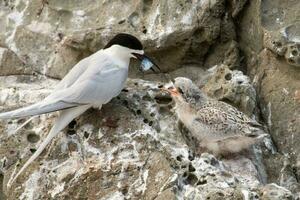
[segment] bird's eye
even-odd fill
[[[178,92],[181,94],[183,94],[183,92],[181,88],[177,88]]]

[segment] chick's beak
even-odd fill
[[[160,90],[167,92],[172,96],[179,96],[180,94],[178,90],[174,87],[170,87],[168,88],[163,88]]]
[[[132,53],[134,57],[141,61],[141,65],[140,69],[143,71],[146,71],[150,69],[151,70],[154,72],[161,72],[160,68],[154,61],[144,54]]]

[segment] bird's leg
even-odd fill
[[[197,153],[200,153],[196,150],[198,149],[199,151],[199,149],[198,145],[199,147],[198,141],[190,132],[184,124],[179,120],[178,123],[178,128],[183,138],[189,147],[189,149],[195,151],[195,154],[199,155],[204,152],[203,150],[200,154]]]

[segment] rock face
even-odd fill
[[[25,74],[26,72],[26,68],[22,62],[13,52],[6,48],[1,48],[0,46],[0,75],[12,75]]]
[[[131,33],[140,38],[148,54],[173,78],[179,76],[189,77],[210,96],[234,105],[247,114],[264,124],[269,131],[273,141],[267,140],[261,145],[255,145],[249,154],[227,159],[218,158],[206,153],[196,158],[186,144],[177,125],[177,117],[173,114],[171,98],[160,93],[159,87],[166,80],[163,74],[140,74],[134,62],[130,69],[130,77],[139,79],[131,79],[122,93],[100,111],[90,110],[70,124],[47,148],[44,152],[17,181],[12,190],[7,190],[6,184],[11,175],[25,162],[45,137],[56,114],[39,116],[15,135],[14,131],[24,120],[0,121],[0,199],[191,199],[296,199],[300,192],[300,159],[299,155],[300,117],[300,43],[299,2],[295,0],[282,1],[278,0],[205,0],[183,1],[133,0],[128,1],[106,0],[70,1],[48,0],[2,0],[0,6],[0,110],[7,110],[36,102],[45,97],[57,82],[61,78],[81,59],[101,49],[114,34],[121,32]]]
[[[299,1],[287,1],[285,5],[278,1],[261,1],[250,1],[241,18],[240,29],[241,39],[239,43],[247,58],[246,62],[249,75],[253,80],[255,86],[259,97],[259,102],[264,120],[267,124],[273,139],[280,153],[285,154],[287,158],[281,158],[281,163],[288,158],[289,168],[283,167],[284,171],[289,171],[288,174],[294,174],[292,180],[293,184],[287,183],[289,182],[286,178],[279,180],[283,186],[292,185],[295,191],[299,191],[299,184],[294,180],[299,180],[300,169],[299,166],[299,151],[300,119],[300,110],[298,94],[300,87],[300,76],[298,55],[299,47],[299,33],[300,27],[298,18],[299,14],[298,10],[300,6]],[[270,176],[274,181],[279,179],[274,170]]]
[[[2,123],[1,128],[4,133],[1,137],[1,169],[4,173],[3,188],[8,199],[79,199],[83,198],[94,199],[108,199],[112,198],[121,199],[160,199],[171,198],[198,199],[204,198],[217,199],[221,197],[228,199],[252,198],[260,195],[260,191],[265,191],[263,195],[273,195],[260,184],[263,166],[259,156],[255,157],[258,161],[253,160],[247,155],[221,161],[206,152],[199,157],[195,157],[186,144],[178,127],[177,118],[170,109],[173,103],[169,97],[159,89],[161,83],[145,81],[136,79],[128,81],[127,86],[119,96],[100,110],[91,110],[71,123],[65,131],[57,137],[37,161],[32,164],[13,186],[11,190],[6,190],[6,184],[10,177],[31,155],[48,132],[55,114],[48,117],[44,116],[38,117],[21,130],[21,134],[13,134],[14,129],[24,121],[15,119],[9,123]],[[24,99],[28,99],[32,92],[22,88],[25,80],[14,80],[12,87],[17,89],[8,96],[17,98],[17,94],[23,94]],[[29,84],[41,86],[39,94],[35,99],[43,98],[44,87],[48,89],[52,84],[47,81],[35,80]],[[260,151],[264,147],[256,146],[255,151]],[[11,101],[10,107],[19,103]],[[7,93],[4,89],[3,94]]]
[[[62,3],[56,0],[47,0],[43,1],[37,0],[5,1],[1,2],[0,16],[6,16],[6,20],[1,20],[0,24],[5,30],[0,36],[0,45],[9,47],[33,70],[51,77],[62,78],[77,61],[101,48],[116,32],[126,32],[133,33],[141,39],[145,45],[147,51],[152,54],[166,71],[174,70],[183,64],[203,63],[206,55],[210,48],[226,50],[236,36],[232,16],[236,16],[241,9],[243,4],[237,3],[232,4],[232,10],[226,11],[224,0],[210,1],[147,1],[133,0],[123,3],[116,1],[88,1],[84,3],[79,1],[72,2],[68,1]],[[224,52],[222,51],[218,60],[224,60]],[[217,40],[221,40],[221,44],[216,44]]]
[[[250,79],[240,71],[236,70],[230,70],[228,66],[224,65],[220,65],[222,66],[217,66],[211,69],[210,70],[212,74],[207,83],[203,88],[209,96],[213,97],[219,100],[226,101],[234,105],[249,116],[255,116],[256,111],[255,111],[257,103],[256,100],[256,92],[254,88],[250,82]]]

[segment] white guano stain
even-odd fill
[[[249,191],[245,189],[242,189],[241,191],[243,195],[244,199],[245,200],[251,200],[249,198],[250,194],[249,196]]]
[[[65,182],[63,182],[63,183],[56,186],[50,191],[49,192],[49,193],[53,199],[57,194],[58,194],[62,192],[63,191],[65,186]]]
[[[191,25],[192,23],[192,14],[193,13],[189,12],[183,16],[181,20],[181,24],[182,23],[186,25]]]
[[[143,187],[142,192],[144,194],[147,188],[147,181],[149,173],[149,170],[145,170],[142,177],[143,178],[143,182],[144,182],[142,189]]]
[[[40,189],[39,184],[40,186],[40,182],[39,181],[41,177],[41,173],[39,171],[35,171],[35,172],[31,174],[29,178],[25,183],[25,189],[23,193],[21,195],[19,199],[22,200],[38,200],[40,195],[39,193]]]
[[[18,49],[15,42],[14,43],[14,39],[16,32],[16,31],[21,24],[22,26],[23,22],[24,14],[27,9],[29,5],[29,1],[25,1],[25,8],[20,12],[16,11],[15,11],[8,15],[7,20],[7,24],[9,24],[11,20],[12,21],[15,23],[14,28],[11,32],[7,32],[7,36],[8,36],[5,41],[6,45],[13,51],[16,53],[18,53]],[[20,0],[19,0],[15,2],[15,10],[21,2],[24,3]]]
[[[71,19],[71,23],[73,24],[75,30],[76,29],[81,29],[85,22],[88,18],[85,14],[85,11],[81,10],[77,10],[72,12],[73,16]]]
[[[113,193],[111,193],[109,194],[104,197],[103,197],[99,200],[124,200],[125,198],[124,196],[121,192],[117,191]]]
[[[49,23],[40,22],[36,21],[32,21],[29,25],[26,26],[28,29],[29,30],[36,33],[47,34],[51,33],[53,28],[53,26]]]
[[[77,10],[72,12],[74,13],[72,14],[82,17],[86,16],[85,15],[85,11],[83,10]]]
[[[154,38],[155,37],[153,33],[154,29],[156,29],[156,21],[160,14],[159,8],[160,10],[160,6],[159,4],[156,8],[156,9],[153,13],[148,19],[148,30],[147,34],[148,33],[150,37]]]
[[[272,112],[271,107],[271,103],[270,101],[267,105],[268,113],[268,118],[267,122],[270,129],[272,126]]]

